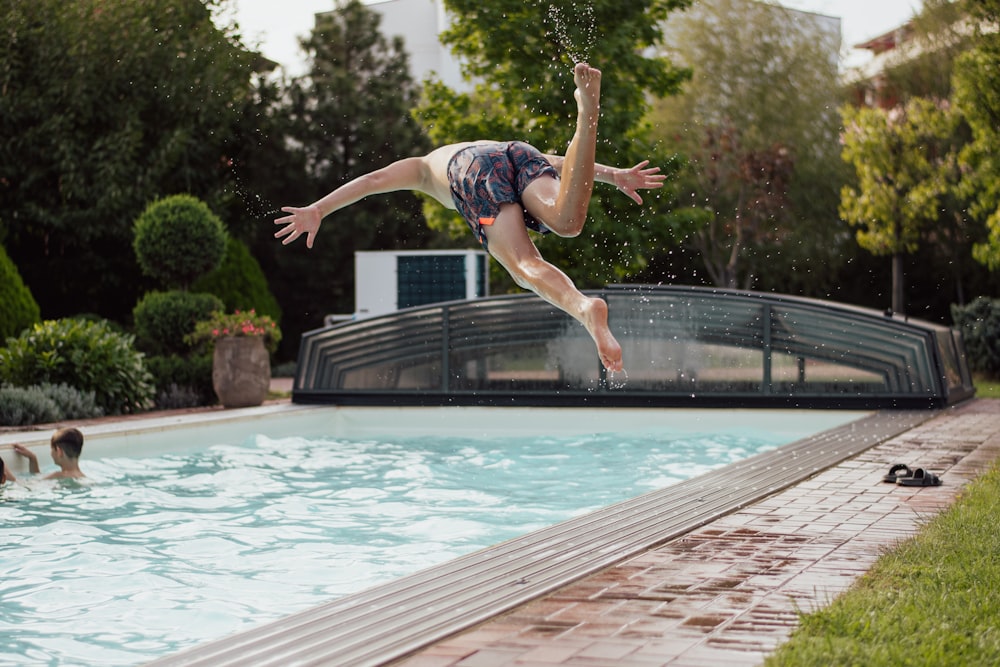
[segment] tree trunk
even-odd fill
[[[898,252],[893,254],[892,259],[892,303],[891,305],[893,313],[900,315],[905,315],[905,304],[904,295],[905,291],[904,282],[904,271],[903,254]]]

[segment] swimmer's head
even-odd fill
[[[53,435],[51,441],[51,447],[60,449],[65,457],[75,459],[79,458],[82,452],[83,443],[84,439],[82,433],[77,428],[64,428],[56,431]]]

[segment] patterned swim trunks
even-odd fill
[[[522,142],[506,142],[473,145],[459,151],[452,157],[448,167],[448,175],[453,202],[484,248],[488,250],[484,226],[492,225],[503,203],[520,203],[522,193],[531,182],[545,174],[558,178],[558,173],[536,148]],[[524,221],[527,228],[540,233],[549,233],[549,229],[524,210]]]

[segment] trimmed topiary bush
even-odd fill
[[[964,306],[952,304],[951,308],[954,324],[962,333],[965,345],[966,353],[970,368],[994,379],[1000,378],[1000,299],[990,299],[986,297],[980,297]]]
[[[8,339],[8,347],[0,350],[0,380],[15,386],[24,387],[46,383],[64,383],[82,391],[93,391],[97,404],[107,414],[116,415],[144,410],[150,405],[153,393],[151,377],[144,364],[143,355],[133,348],[134,336],[117,332],[105,321],[87,321],[76,319],[47,320],[26,330],[18,337]]]
[[[224,306],[221,300],[213,294],[176,291],[166,292],[149,292],[139,301],[133,314],[139,348],[151,354],[145,361],[155,384],[155,403],[158,408],[171,409],[213,404],[215,399],[212,383],[212,358],[201,350],[194,350],[186,338],[192,334],[197,323],[206,319]]]
[[[192,333],[197,322],[207,319],[214,312],[224,308],[223,301],[213,294],[203,293],[193,293],[175,290],[167,292],[149,292],[143,296],[133,310],[133,316],[137,342],[140,349],[152,355],[185,355],[190,349],[190,345],[185,342],[185,337]]]
[[[17,335],[26,328],[40,321],[40,310],[28,287],[24,283],[15,265],[4,248],[0,245],[0,342],[8,337]]]
[[[281,309],[269,286],[263,271],[245,243],[231,236],[227,242],[225,256],[220,266],[211,272],[197,279],[192,286],[193,291],[211,293],[221,298],[227,311],[255,309],[257,313],[269,316],[277,322],[281,320]]]
[[[228,235],[221,220],[209,208],[205,203],[190,195],[175,195],[156,201],[149,205],[136,221],[134,227],[134,247],[139,265],[144,273],[169,288],[186,288],[199,277],[217,268],[224,255]]]

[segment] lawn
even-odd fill
[[[994,380],[990,380],[978,375],[974,379],[974,383],[976,390],[976,398],[1000,398],[1000,381]]]

